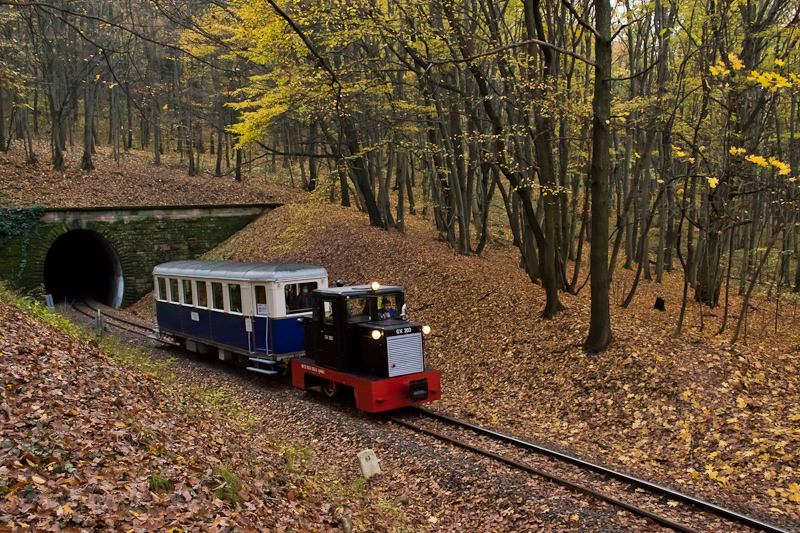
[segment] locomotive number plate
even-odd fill
[[[195,312],[191,312],[190,314],[191,316],[191,320],[194,321],[199,321],[199,313]]]
[[[405,334],[413,332],[411,327],[407,327],[405,328],[399,328],[395,330],[395,333],[399,335],[401,334]]]

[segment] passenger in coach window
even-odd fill
[[[301,290],[300,294],[297,299],[297,307],[300,309],[306,309],[311,307],[311,295],[307,284],[301,285]]]

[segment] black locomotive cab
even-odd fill
[[[381,378],[389,378],[423,372],[424,366],[422,345],[423,325],[416,322],[409,322],[404,312],[404,294],[401,286],[357,286],[315,290],[312,295],[312,317],[302,319],[306,329],[306,356],[314,360],[317,365],[340,372],[369,374]]]

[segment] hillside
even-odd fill
[[[114,358],[94,341],[80,341],[0,301],[0,349],[3,380],[0,482],[0,531],[62,531],[67,532],[109,530],[146,532],[153,531],[273,531],[325,529],[338,522],[331,509],[332,501],[318,481],[308,482],[318,474],[305,468],[305,462],[296,458],[293,465],[286,459],[292,454],[261,436],[241,442],[242,428],[258,419],[239,416],[238,426],[203,400],[202,391],[174,383],[168,387],[151,372],[143,372]]]
[[[444,395],[436,408],[555,445],[772,521],[799,524],[800,488],[796,483],[800,445],[800,344],[792,306],[784,304],[775,335],[774,303],[756,302],[748,320],[746,342],[730,345],[727,334],[714,336],[721,322],[722,310],[703,310],[703,331],[698,304],[690,303],[682,337],[673,339],[682,293],[682,275],[670,274],[662,285],[643,281],[633,305],[628,309],[612,306],[615,342],[604,354],[589,355],[580,350],[589,322],[588,285],[577,296],[561,295],[566,311],[550,322],[539,318],[544,294],[519,270],[516,251],[501,245],[492,245],[482,257],[461,257],[445,244],[437,241],[429,223],[412,216],[406,236],[368,226],[367,219],[356,211],[316,201],[297,202],[266,215],[209,254],[214,259],[249,261],[295,261],[321,265],[328,269],[331,281],[340,278],[349,284],[373,281],[404,285],[412,317],[434,327],[427,344],[428,364],[442,370]],[[619,268],[612,294],[619,301],[632,275]],[[652,310],[655,295],[665,297],[667,312]],[[733,301],[731,314],[738,314],[738,301]]]
[[[65,153],[68,168],[63,172],[54,171],[47,161],[48,148],[39,142],[36,148],[42,160],[34,165],[25,163],[24,154],[19,146],[6,153],[0,153],[0,205],[11,203],[18,206],[41,205],[48,207],[75,207],[259,203],[284,202],[294,197],[296,192],[284,186],[276,185],[274,176],[269,184],[256,178],[249,178],[242,182],[236,182],[231,172],[222,177],[214,177],[211,173],[202,171],[190,178],[175,154],[165,154],[163,166],[153,167],[151,154],[138,150],[123,153],[118,161],[114,161],[108,148],[98,147],[98,153],[94,157],[95,170],[87,172],[80,170],[81,151],[76,149]]]

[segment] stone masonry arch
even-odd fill
[[[257,218],[281,204],[258,204],[240,205],[223,205],[57,208],[46,209],[38,224],[0,246],[0,278],[7,280],[10,286],[39,294],[43,289],[65,298],[90,297],[112,306],[129,306],[152,290],[152,269],[156,265],[167,261],[198,258],[233,235]]]

